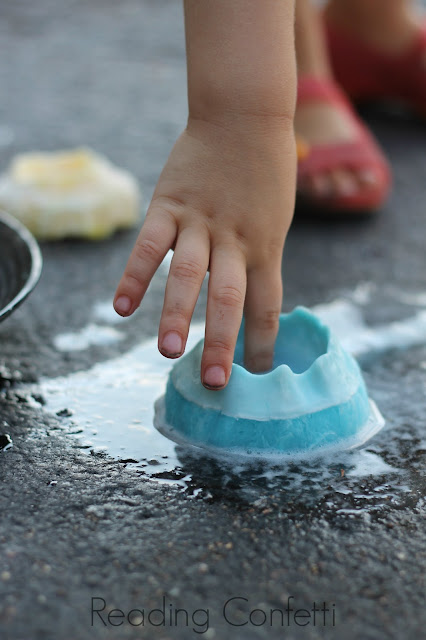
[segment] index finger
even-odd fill
[[[131,315],[139,305],[147,289],[152,278],[168,251],[174,244],[177,233],[177,224],[174,218],[160,209],[155,212],[151,210],[148,214],[128,261],[121,279],[117,288],[114,300],[114,308],[119,315],[126,316]]]

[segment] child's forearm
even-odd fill
[[[224,114],[272,116],[292,120],[294,113],[296,89],[296,71],[294,47],[294,0],[184,0],[185,14],[188,78],[189,116],[195,119],[216,118]]]

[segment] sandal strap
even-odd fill
[[[306,74],[302,76],[298,79],[298,85],[297,98],[298,104],[302,104],[308,102],[317,100],[331,103],[339,106],[350,107],[349,100],[343,91],[336,83],[331,80],[325,79],[321,79],[315,76]]]

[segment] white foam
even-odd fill
[[[353,302],[342,299],[338,299],[328,304],[316,306],[313,310],[330,328],[340,340],[344,347],[350,352],[357,357],[372,355],[396,348],[401,349],[426,344],[426,311],[421,311],[404,320],[369,327],[365,322],[361,310]]]
[[[407,305],[414,306],[422,307],[426,307],[426,291],[409,291],[393,290],[396,299],[401,302]]]
[[[92,312],[92,316],[97,320],[107,324],[119,324],[124,323],[129,321],[131,319],[128,317],[122,317],[115,311],[113,307],[112,298],[110,300],[100,301],[96,302],[93,308]]]
[[[378,476],[390,473],[394,473],[398,470],[388,464],[378,455],[373,452],[365,450],[360,450],[357,456],[353,459],[354,465],[349,472],[351,476],[363,477],[372,475],[373,476]]]
[[[119,341],[124,337],[122,333],[113,328],[96,325],[91,323],[79,331],[60,334],[56,336],[53,340],[54,345],[56,349],[63,352],[84,350],[93,345],[110,345]]]
[[[371,300],[374,293],[377,289],[377,285],[374,283],[369,281],[365,281],[358,284],[352,292],[348,292],[348,297],[352,300],[357,304],[362,305],[367,305]]]

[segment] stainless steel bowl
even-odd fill
[[[28,230],[14,218],[4,212],[0,212],[0,321],[4,320],[27,297],[37,284],[42,270],[42,258],[37,242]]]

